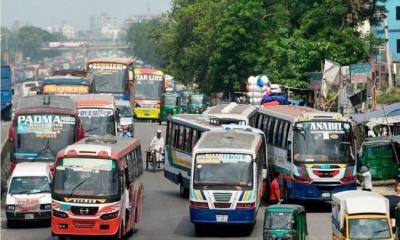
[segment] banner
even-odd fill
[[[323,79],[323,80],[332,85],[336,85],[337,86],[339,85],[340,75],[340,68],[341,68],[340,64],[330,60],[325,60],[324,66]]]
[[[359,64],[355,65],[351,65],[350,68],[351,78],[351,82],[352,84],[365,83],[367,82],[367,80],[372,78],[372,69],[370,64]]]

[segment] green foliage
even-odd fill
[[[392,104],[398,102],[400,102],[400,87],[394,87],[390,89],[380,93],[377,96],[377,102],[380,104]]]
[[[162,64],[162,60],[160,55],[156,52],[154,38],[156,33],[155,28],[161,24],[161,19],[156,18],[150,20],[139,22],[134,23],[128,28],[126,39],[129,45],[129,49],[128,52],[137,57],[141,59],[147,63],[159,68]]]
[[[238,0],[234,1],[222,0],[172,0],[172,10],[157,29],[154,38],[158,51],[164,60],[166,70],[178,80],[198,83],[205,92],[243,90],[247,79],[250,75],[267,74],[273,83],[280,83],[295,87],[305,87],[309,85],[306,72],[321,71],[321,63],[327,58],[344,65],[367,61],[375,44],[380,41],[372,36],[362,36],[356,29],[366,20],[376,24],[378,13],[383,11],[378,3],[386,0]]]
[[[32,26],[26,26],[21,28],[17,32],[13,32],[5,28],[1,27],[2,40],[1,47],[2,51],[6,50],[7,48],[11,58],[11,60],[14,59],[15,53],[17,50],[23,52],[24,57],[29,57],[33,63],[34,62],[41,60],[46,57],[52,57],[60,55],[60,52],[56,50],[51,50],[45,51],[40,49],[50,41],[61,41],[67,38],[60,33],[52,34],[40,28]],[[7,34],[7,47],[6,42],[3,38],[3,33],[5,37]]]

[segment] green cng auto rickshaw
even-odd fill
[[[293,239],[296,240],[305,240],[308,233],[307,228],[306,217],[306,213],[304,207],[299,205],[287,204],[270,205],[265,211],[264,219],[263,236],[263,240]]]
[[[163,95],[162,93],[162,98],[160,110],[160,118],[159,122],[166,121],[169,115],[175,115],[180,113],[180,99],[178,95],[174,93],[164,93]]]
[[[361,147],[360,156],[362,165],[367,165],[371,173],[373,179],[384,180],[389,179],[393,179],[398,173],[398,159],[400,151],[399,145],[400,139],[398,136],[393,137],[387,136],[381,136],[377,137],[366,138],[363,143]]]
[[[193,94],[189,96],[189,100],[187,110],[188,108],[188,113],[195,114],[199,114],[201,113],[206,109],[205,98],[203,94]]]

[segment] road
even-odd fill
[[[144,207],[142,221],[137,227],[135,232],[129,239],[141,240],[174,239],[197,239],[194,234],[194,228],[189,219],[188,200],[180,197],[178,191],[178,187],[164,178],[162,170],[155,173],[145,171],[143,177],[145,188]],[[309,240],[324,240],[330,239],[331,234],[330,211],[330,206],[326,203],[309,203],[306,205],[308,217]],[[1,231],[1,239],[14,240],[24,240],[55,239],[51,237],[50,228],[39,224],[25,224],[20,226],[16,229],[6,229],[4,209],[2,210],[1,217],[2,228]],[[222,238],[227,239],[262,239],[263,210],[266,208],[262,207],[258,212],[257,223],[250,236],[243,235],[242,229],[238,228],[217,228],[209,229],[207,236],[200,238],[205,240]],[[161,128],[165,132],[165,126],[160,126],[157,124],[149,124],[141,123],[135,125],[135,133],[141,141],[143,149],[147,148],[150,142],[152,137],[156,135],[157,128]]]

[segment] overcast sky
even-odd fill
[[[148,12],[147,8],[151,8],[151,14],[157,14],[165,12],[169,10],[171,0],[1,0],[1,25],[10,26],[17,20],[24,22],[28,22],[36,26],[45,26],[61,24],[63,22],[69,22],[75,27],[80,30],[87,30],[89,27],[89,20],[90,16],[104,12],[108,13],[109,15],[117,17],[119,23],[122,23],[122,21],[132,15],[142,15]]]

